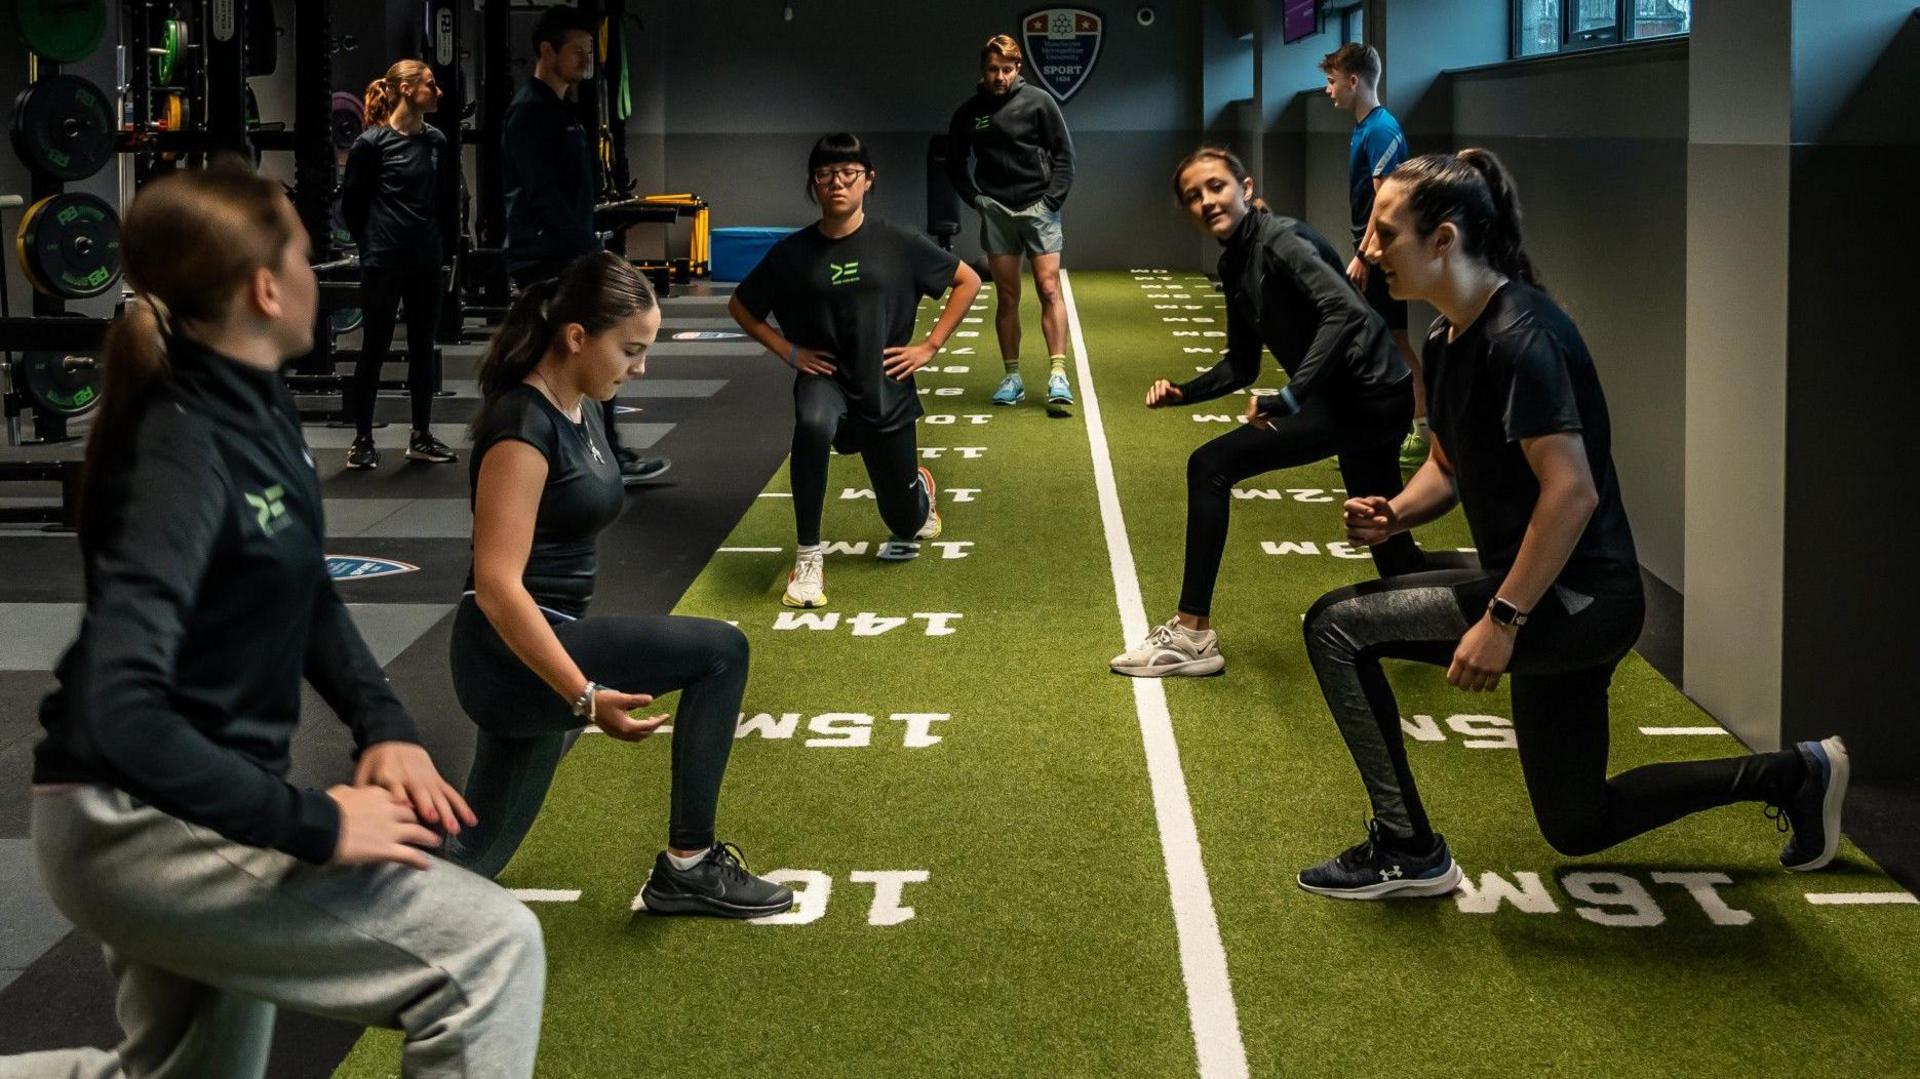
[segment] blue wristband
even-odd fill
[[[797,370],[797,344],[790,344],[790,349],[786,361],[789,367]]]

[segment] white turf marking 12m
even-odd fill
[[[1200,1077],[1204,1079],[1240,1079],[1249,1073],[1225,954],[1162,683],[1156,679],[1131,679],[1168,881]],[[1097,493],[1125,644],[1143,638],[1149,629],[1128,539],[1084,336],[1068,272],[1061,271],[1060,282],[1083,401],[1083,414],[1090,444]]]

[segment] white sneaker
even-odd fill
[[[1140,645],[1114,658],[1110,663],[1110,669],[1116,673],[1137,677],[1200,676],[1216,674],[1224,670],[1224,659],[1218,651],[1217,633],[1209,629],[1196,636],[1179,626],[1175,619],[1154,628]]]
[[[923,485],[927,493],[929,510],[927,519],[911,539],[890,537],[880,548],[875,557],[888,561],[905,561],[917,558],[921,552],[921,542],[940,537],[944,523],[934,503],[937,488],[930,471],[922,465],[918,470]]]
[[[810,555],[797,555],[794,567],[790,572],[788,585],[781,599],[783,605],[792,608],[809,609],[823,606],[826,601],[824,590],[824,552],[816,552]]]

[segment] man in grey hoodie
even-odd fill
[[[1012,37],[1000,34],[988,40],[981,50],[982,78],[978,91],[955,111],[950,124],[947,164],[954,189],[981,214],[981,244],[987,255],[995,292],[996,329],[1006,374],[992,398],[997,405],[1016,405],[1025,399],[1019,368],[1021,331],[1019,312],[1021,256],[1029,257],[1042,312],[1042,330],[1050,361],[1046,408],[1054,416],[1071,416],[1074,401],[1066,370],[1067,319],[1058,281],[1064,242],[1059,215],[1073,180],[1073,147],[1061,110],[1048,92],[1019,78],[1024,54]]]

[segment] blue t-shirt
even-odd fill
[[[1383,105],[1378,105],[1355,126],[1350,142],[1349,161],[1351,225],[1356,250],[1364,237],[1374,200],[1374,177],[1384,178],[1408,158],[1407,144],[1399,122]]]

